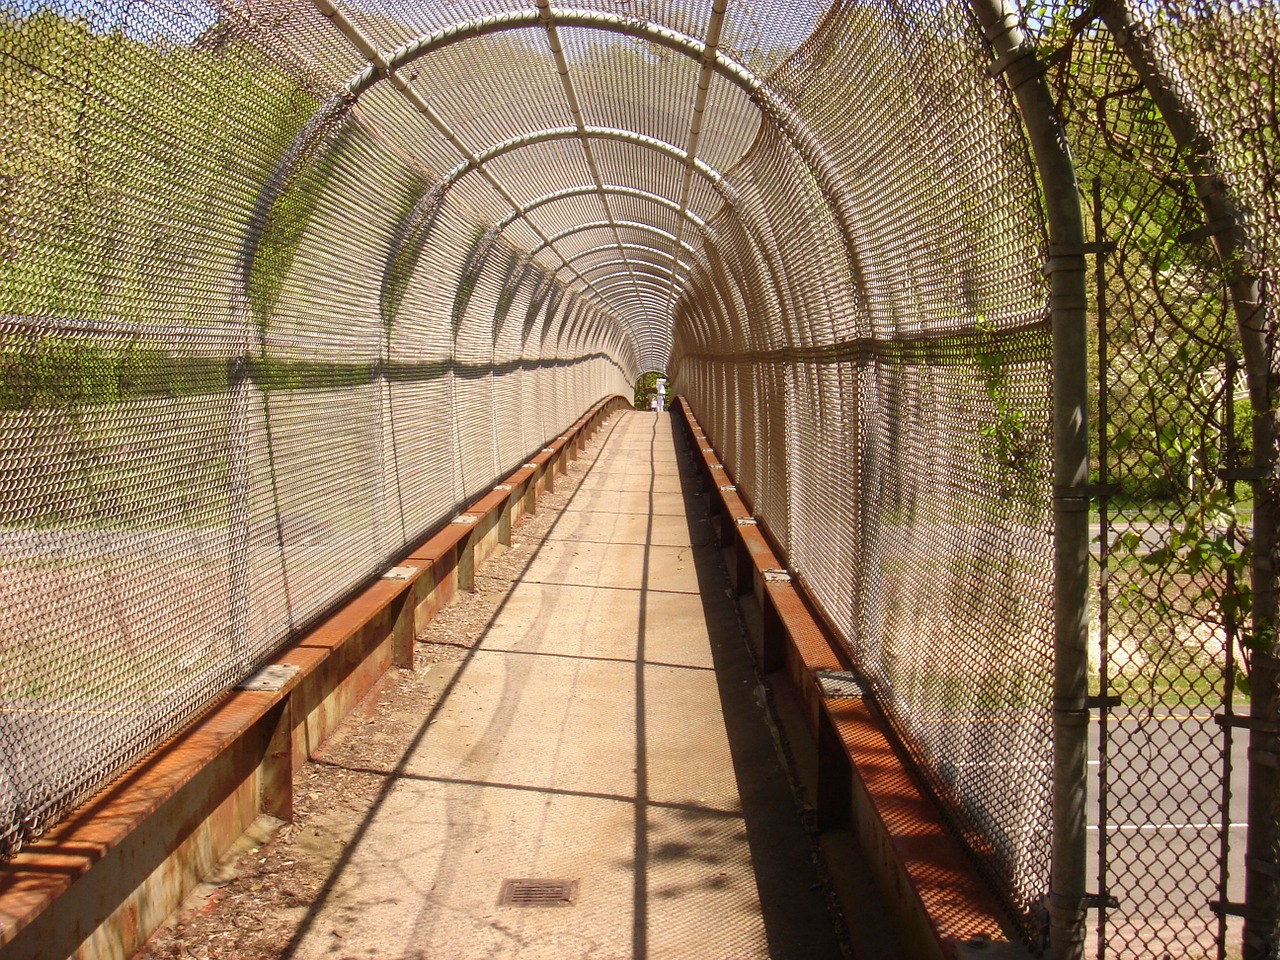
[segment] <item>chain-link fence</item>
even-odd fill
[[[1099,956],[1234,956],[1242,947],[1242,915],[1252,912],[1271,932],[1268,946],[1252,930],[1246,956],[1275,956],[1275,900],[1254,893],[1246,904],[1246,873],[1276,863],[1275,849],[1247,864],[1248,834],[1273,847],[1275,811],[1249,811],[1247,776],[1249,761],[1276,755],[1263,730],[1250,745],[1250,682],[1255,660],[1266,661],[1269,612],[1254,603],[1254,515],[1274,476],[1274,431],[1255,432],[1253,411],[1272,408],[1274,351],[1264,305],[1277,221],[1274,198],[1264,186],[1276,173],[1275,76],[1280,28],[1275,10],[1262,6],[1102,3],[1041,10],[1041,41],[1055,49],[1050,76],[1065,118],[1099,246],[1094,280],[1096,433],[1093,465],[1101,496],[1093,517],[1099,576],[1091,660],[1098,686],[1096,811],[1090,836],[1098,891],[1095,949]],[[1264,522],[1261,543],[1275,540]]]
[[[1091,949],[1110,956],[1230,955],[1242,920],[1253,957],[1275,955],[1274,373],[1266,299],[1279,213],[1275,207],[1279,14],[1270,2],[1037,3],[1003,8],[998,0],[13,0],[0,8],[0,848],[11,851],[605,393],[629,393],[637,375],[666,369],[688,399],[799,580],[843,636],[870,690],[1022,932],[1043,943],[1050,917],[1091,916]],[[1059,795],[1091,784],[1091,820],[1070,837],[1055,816],[1054,738],[1088,709],[1091,765],[1058,766]],[[1091,611],[1064,609],[1071,517],[1087,509],[1094,572]],[[1051,853],[1079,849],[1094,864],[1089,893],[1050,896]],[[1064,240],[1063,155],[1051,141],[1068,142],[1090,233]],[[1074,620],[1089,623],[1088,698],[1066,695]],[[1089,364],[1088,411],[1070,409],[1062,371]],[[1062,431],[1089,428],[1092,460],[1068,464]],[[1094,346],[1062,364],[1086,305]],[[1088,269],[1088,301],[1062,278]]]
[[[0,196],[0,543],[0,851],[13,851],[88,790],[165,736],[279,645],[527,456],[603,395],[627,392],[636,372],[631,336],[601,304],[552,280],[552,271],[502,238],[453,197],[414,217],[440,178],[337,90],[321,66],[288,49],[249,10],[218,10],[204,4],[52,7],[21,4],[0,9],[0,157],[5,169]]]
[[[800,579],[835,623],[914,760],[1034,943],[1049,924],[1054,640],[1050,452],[1048,289],[1038,273],[1068,254],[1088,255],[1091,469],[1077,487],[1090,504],[1091,570],[1088,763],[1073,785],[1080,800],[1088,789],[1088,894],[1064,909],[1088,908],[1090,954],[1123,957],[1237,956],[1245,913],[1275,937],[1275,895],[1246,897],[1245,868],[1275,878],[1274,804],[1245,809],[1246,782],[1266,801],[1266,764],[1274,764],[1274,696],[1260,718],[1257,664],[1267,664],[1268,614],[1257,601],[1254,517],[1274,475],[1274,440],[1259,442],[1253,412],[1273,409],[1272,339],[1265,309],[1275,210],[1277,13],[1265,4],[1040,5],[1020,11],[1038,46],[1039,65],[1011,76],[1012,55],[989,64],[984,42],[1000,35],[952,5],[891,3],[836,7],[800,52],[769,77],[769,84],[822,143],[843,197],[824,195],[817,178],[784,169],[774,142],[763,136],[733,179],[779,250],[777,277],[726,277],[719,260],[745,260],[733,238],[711,244],[675,325],[679,384]],[[1014,87],[1044,74],[1085,187],[1080,201],[1099,221],[1073,250],[1053,249],[1038,229],[1030,160],[1001,75]],[[1275,956],[1265,934],[1249,939],[1250,956]],[[1245,850],[1251,819],[1259,847]]]
[[[820,142],[844,203],[835,205],[778,135],[763,137],[735,174],[735,185],[752,218],[765,223],[776,251],[764,265],[782,277],[755,276],[734,291],[689,297],[680,307],[692,313],[739,296],[745,303],[730,322],[699,324],[676,314],[677,381],[800,579],[849,641],[857,663],[957,828],[983,856],[983,865],[1034,935],[1048,870],[1049,710],[1052,650],[1049,441],[1049,340],[1040,267],[1044,237],[1033,195],[1033,173],[1010,100],[985,72],[980,37],[960,5],[923,3],[837,7],[803,51],[771,76],[770,86]],[[735,236],[718,257],[751,263]],[[709,270],[708,285],[728,285]]]

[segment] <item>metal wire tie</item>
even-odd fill
[[[1088,271],[1088,266],[1084,259],[1084,254],[1064,254],[1050,255],[1046,260],[1040,271],[1042,276],[1049,277],[1054,273],[1060,271],[1084,273]]]
[[[1123,701],[1122,697],[1114,695],[1091,695],[1086,697],[1084,702],[1086,710],[1109,710],[1123,705]]]
[[[1225,481],[1255,481],[1267,479],[1267,472],[1265,468],[1254,467],[1250,468],[1220,469],[1217,473],[1218,478]]]
[[[1213,900],[1208,903],[1209,910],[1220,916],[1236,916],[1259,923],[1273,923],[1275,917],[1252,912],[1246,904],[1228,901]]]
[[[1011,90],[1015,90],[1027,81],[1046,73],[1047,67],[1037,56],[1035,48],[1025,42],[1017,47],[999,56],[984,69],[994,78],[1004,74]],[[1018,71],[1013,70],[1014,66],[1021,67]]]
[[[993,42],[1002,36],[1010,32],[1020,25],[1017,16],[1011,13],[1005,13],[998,21],[983,28],[983,31],[988,40]]]
[[[1049,247],[1050,257],[1065,257],[1087,255],[1105,255],[1114,252],[1117,247],[1116,241],[1094,241],[1077,244],[1050,243]]]
[[[1118,909],[1120,905],[1118,899],[1113,895],[1106,893],[1087,893],[1080,899],[1080,907],[1086,910],[1093,909]]]
[[[1073,917],[1082,911],[1093,909],[1116,909],[1120,906],[1117,898],[1109,893],[1086,893],[1078,899],[1052,891],[1047,896],[1047,908],[1050,913],[1067,914]]]
[[[1099,484],[1087,484],[1053,485],[1053,499],[1058,500],[1087,500],[1112,496],[1118,491],[1120,485],[1115,483]]]

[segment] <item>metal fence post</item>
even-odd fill
[[[1077,960],[1084,956],[1085,924],[1088,657],[1087,652],[1088,608],[1088,379],[1086,313],[1086,249],[1078,186],[1061,120],[1033,46],[1023,30],[1015,7],[1004,0],[969,0],[996,57],[989,72],[1004,76],[1018,103],[1043,190],[1050,245],[1045,271],[1049,278],[1053,351],[1055,652],[1053,722],[1054,749],[1052,862],[1049,901],[1051,956],[1057,960]]]

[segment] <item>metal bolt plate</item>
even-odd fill
[[[498,484],[493,488],[495,492],[507,492],[512,490],[513,486],[510,484]]]
[[[736,492],[736,485],[730,484],[724,484],[719,487],[720,492]]]
[[[782,582],[790,582],[792,578],[788,571],[780,569],[767,569],[762,571],[762,576],[765,582],[781,583]]]
[[[300,666],[289,664],[277,664],[266,666],[237,685],[236,690],[260,692],[279,692],[289,680],[293,678],[300,670]]]
[[[450,523],[470,526],[476,524],[480,520],[478,516],[471,514],[463,514],[454,518]]]
[[[577,900],[578,880],[540,879],[511,879],[504,882],[498,902],[500,906],[536,907],[541,906],[570,906]]]
[[[523,463],[523,468],[533,469],[537,468],[538,464],[534,463]]]
[[[752,517],[741,517],[736,520],[737,525],[742,526],[757,526],[757,520]]]
[[[390,568],[382,575],[382,579],[397,580],[408,580],[413,578],[418,572],[420,568],[415,566],[404,565],[402,566],[394,566]]]
[[[816,674],[824,697],[832,699],[861,699],[863,693],[852,672],[844,671],[818,670]]]

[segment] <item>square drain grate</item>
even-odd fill
[[[563,906],[572,905],[576,900],[578,889],[578,880],[542,879],[511,879],[504,881],[499,899],[499,906]]]

